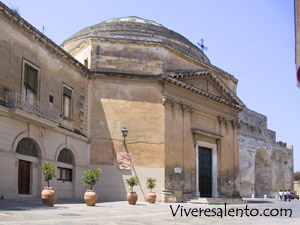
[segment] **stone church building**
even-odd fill
[[[139,184],[135,189],[139,196],[139,200],[144,201],[147,193],[146,178],[151,177],[157,178],[157,186],[154,190],[157,194],[159,201],[168,202],[184,201],[195,197],[225,197],[238,198],[243,196],[267,194],[271,196],[280,188],[291,188],[293,168],[293,151],[286,148],[278,147],[275,143],[275,133],[266,129],[266,118],[260,119],[260,115],[247,109],[236,93],[238,80],[232,75],[213,65],[203,52],[183,36],[155,22],[137,17],[128,17],[109,20],[82,30],[65,40],[60,47],[2,3],[0,3],[0,195],[4,198],[25,198],[38,197],[45,184],[41,176],[40,167],[47,161],[53,163],[57,170],[57,175],[50,183],[56,190],[59,198],[81,198],[86,188],[82,183],[82,176],[87,168],[101,168],[104,172],[98,184],[93,187],[102,201],[111,200],[125,200],[128,188],[124,180],[134,175],[139,178]],[[121,133],[123,128],[128,129],[128,135],[125,139]]]

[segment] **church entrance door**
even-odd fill
[[[199,147],[198,150],[199,162],[198,166],[199,164],[198,172],[199,170],[199,187],[200,197],[212,197],[212,150],[208,148],[203,147]]]

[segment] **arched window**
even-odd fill
[[[29,138],[23,138],[18,144],[16,150],[17,153],[28,156],[37,157],[38,159],[38,152],[36,144]]]
[[[73,165],[73,160],[72,153],[67,149],[65,148],[61,150],[58,157],[58,161],[64,163]]]
[[[58,170],[58,180],[65,181],[73,182],[72,181],[72,176],[73,172],[71,168],[69,166],[65,166],[61,167],[59,165]],[[73,165],[74,163],[72,152],[68,149],[65,148],[61,150],[59,154],[58,159],[59,162],[68,164]]]

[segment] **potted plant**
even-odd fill
[[[156,185],[156,179],[154,178],[147,178],[147,184],[146,182],[147,188],[148,189],[151,191],[147,194],[147,201],[150,203],[155,203],[156,199],[156,195],[154,191],[153,193],[152,190]]]
[[[54,191],[53,187],[50,187],[49,182],[54,176],[55,178],[55,168],[53,164],[51,163],[45,162],[44,166],[42,167],[41,168],[44,179],[44,181],[46,181],[48,186],[46,187],[44,187],[44,189],[41,193],[42,203],[43,201],[44,206],[53,207],[53,206],[56,201],[57,197],[55,190]]]
[[[131,177],[128,179],[126,179],[126,183],[129,185],[130,189],[128,194],[127,195],[127,199],[129,204],[134,205],[136,204],[138,197],[138,195],[133,191],[133,187],[137,185],[138,185],[138,178],[136,177]]]
[[[84,199],[87,205],[90,206],[95,206],[95,205],[97,201],[98,197],[95,191],[93,189],[92,191],[93,185],[94,185],[98,182],[100,175],[101,177],[102,171],[99,167],[95,170],[91,169],[87,169],[85,172],[85,176],[82,177],[84,185],[89,186],[90,186],[90,189],[87,189],[84,195]]]

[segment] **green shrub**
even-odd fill
[[[95,185],[98,181],[102,173],[102,170],[99,168],[95,169],[97,170],[89,169],[85,170],[85,176],[81,177],[83,178],[83,184],[87,186],[90,185],[91,187],[91,191],[94,184]]]
[[[51,163],[45,162],[44,166],[42,167],[41,168],[43,174],[44,180],[45,181],[47,182],[49,188],[49,181],[52,180],[53,177],[55,177],[55,170],[56,172],[54,165]]]
[[[279,141],[277,144],[282,147],[287,147],[287,143],[282,141]]]
[[[147,188],[148,190],[149,188],[151,193],[152,191],[152,189],[155,188],[156,184],[156,179],[154,178],[147,178],[147,184],[146,182]]]
[[[137,185],[138,185],[138,178],[136,177],[131,177],[128,179],[126,179],[126,183],[130,186],[130,192],[133,192],[133,187]]]
[[[300,172],[298,171],[294,173],[294,181],[300,181]]]

